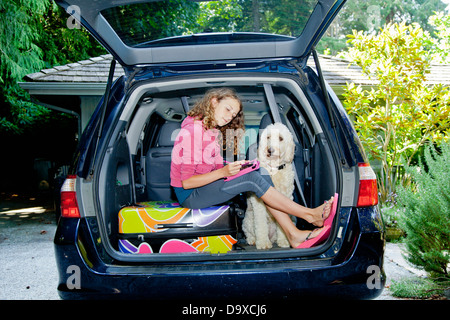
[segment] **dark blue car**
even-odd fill
[[[80,140],[72,170],[61,190],[61,215],[54,241],[59,278],[58,293],[63,299],[104,298],[175,299],[179,300],[266,299],[288,300],[303,297],[325,296],[337,298],[373,299],[384,289],[385,275],[383,269],[384,229],[378,205],[376,178],[349,118],[337,97],[323,78],[314,47],[346,1],[339,0],[303,1],[193,1],[123,1],[57,0],[58,4],[74,15],[113,56],[112,71],[118,61],[126,74],[114,81],[111,71],[104,97],[95,111]],[[339,193],[337,212],[328,239],[319,245],[306,249],[286,248],[275,245],[270,249],[259,249],[247,243],[241,224],[246,212],[246,193],[223,205],[219,215],[209,207],[200,213],[178,207],[170,183],[170,160],[176,134],[189,109],[207,90],[214,87],[232,87],[243,101],[246,128],[244,142],[237,155],[223,151],[225,160],[254,159],[260,131],[272,122],[281,122],[289,128],[295,140],[295,180],[294,201],[309,207],[317,207],[334,194]],[[287,20],[292,24],[279,26],[280,34],[269,33],[269,24]],[[214,224],[202,224],[195,218],[199,213],[206,217],[216,214]],[[201,10],[210,13],[207,19],[188,20]],[[313,228],[301,219],[296,220],[299,229]],[[177,221],[168,221],[172,214],[182,214]],[[288,12],[292,19],[281,15],[290,4]],[[315,69],[307,65],[308,58],[315,62]],[[182,246],[190,250],[168,250]],[[215,248],[211,242],[221,240]]]

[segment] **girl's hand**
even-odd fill
[[[248,162],[245,160],[242,160],[238,161],[232,162],[223,167],[224,173],[224,177],[232,176],[237,174],[240,170],[242,165],[246,162]]]
[[[221,168],[217,170],[212,171],[208,173],[195,175],[187,179],[182,181],[182,185],[184,189],[190,189],[199,187],[204,186],[210,183],[219,179],[234,175],[238,173],[241,169],[241,165],[248,161],[242,160],[240,161],[232,162]]]

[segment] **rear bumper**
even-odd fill
[[[372,299],[380,295],[384,287],[386,277],[383,268],[384,242],[384,232],[364,224],[364,218],[360,217],[359,232],[345,252],[340,252],[334,259],[296,260],[291,259],[272,261],[240,261],[236,263],[221,264],[173,265],[152,264],[140,265],[105,265],[86,250],[77,234],[81,219],[66,219],[61,221],[55,237],[55,254],[60,277],[58,292],[62,299],[92,299],[131,298],[159,300],[217,300],[240,299],[265,300],[269,299],[284,300],[297,299],[301,297],[325,296],[343,299]],[[368,211],[362,214],[367,217]]]

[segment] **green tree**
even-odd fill
[[[269,0],[263,2],[263,19],[261,25],[264,32],[280,34],[291,36],[299,36],[308,20],[314,8],[315,0],[309,0],[300,2],[296,0]]]
[[[350,114],[355,118],[354,125],[370,158],[381,161],[382,168],[378,182],[381,195],[380,200],[383,202],[390,198],[396,187],[398,174],[396,167],[402,164],[402,159],[406,159],[406,164],[410,164],[414,156],[424,144],[430,141],[437,143],[448,140],[449,136],[450,102],[450,89],[441,85],[426,85],[426,75],[429,71],[432,52],[432,44],[429,34],[416,25],[396,24],[387,24],[378,34],[368,34],[354,31],[349,40],[351,46],[348,51],[348,58],[362,68],[362,72],[378,83],[368,91],[352,83],[346,84],[344,104]]]
[[[445,9],[447,5],[440,0],[357,0],[348,0],[341,11],[338,18],[341,25],[342,34],[350,34],[353,29],[360,31],[375,31],[387,24],[398,23],[404,22],[408,24],[417,23],[426,31],[432,32],[433,28],[427,24],[430,16],[436,11],[441,11]]]
[[[39,47],[43,52],[43,60],[46,68],[50,68],[56,65],[61,65],[86,59],[108,53],[83,27],[73,28],[69,28],[67,25],[69,15],[63,8],[53,3],[43,14],[39,21],[37,32],[40,38]]]
[[[315,0],[307,0],[300,3],[296,0],[226,0],[222,1],[214,1],[202,3],[200,9],[197,32],[209,31],[218,32],[222,32],[235,31],[273,33],[291,36],[299,36],[305,25],[314,7]]]
[[[45,120],[50,111],[45,108],[31,102],[29,95],[16,84],[27,74],[57,65],[76,61],[100,54],[105,52],[84,29],[68,29],[66,23],[68,15],[51,0],[0,0],[0,54],[1,58],[0,67],[0,131],[19,134],[39,119]]]
[[[0,73],[0,92],[1,96],[0,123],[0,128],[4,130],[10,131],[20,132],[24,125],[30,124],[35,117],[47,113],[46,109],[35,105],[29,102],[27,95],[17,85],[17,81],[21,80],[23,76],[45,66],[43,59],[44,53],[38,45],[40,38],[36,32],[39,22],[39,18],[49,8],[49,2],[36,0],[34,1],[6,1],[2,0],[0,3],[0,52],[1,56]]]
[[[376,32],[386,24],[405,22],[408,24],[417,23],[425,30],[431,33],[433,32],[433,26],[427,24],[429,18],[436,11],[443,11],[447,5],[440,0],[347,0],[344,6],[316,48],[322,53],[326,48],[332,54],[336,54],[346,48],[346,35],[351,34],[352,30],[372,32]]]
[[[128,5],[113,7],[102,11],[102,14],[115,30],[126,44],[131,46],[142,45],[151,41],[167,37],[178,36],[184,34],[190,34],[197,25],[197,17],[199,14],[199,4],[193,1],[179,0],[173,0],[165,2],[159,2],[139,3]]]
[[[429,24],[435,28],[435,36],[437,36],[433,40],[435,47],[435,52],[433,55],[434,60],[438,63],[450,63],[450,15],[446,15],[442,12],[438,12],[429,18]]]
[[[239,25],[243,18],[243,8],[239,2],[239,0],[225,0],[218,2],[219,1],[201,2],[199,10],[199,14],[197,22],[197,28],[196,32],[223,32],[236,31],[236,27]]]

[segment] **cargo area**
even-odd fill
[[[308,207],[315,207],[321,204],[337,191],[337,170],[332,150],[322,129],[321,122],[306,96],[292,78],[257,77],[249,76],[188,79],[181,81],[151,82],[139,86],[131,93],[120,116],[114,131],[109,134],[107,147],[104,151],[98,178],[102,187],[98,191],[98,201],[100,208],[99,224],[107,237],[105,242],[114,251],[130,255],[140,253],[152,255],[159,255],[164,253],[223,254],[230,256],[234,253],[293,250],[275,246],[269,250],[259,250],[247,243],[241,225],[247,208],[247,194],[241,194],[230,201],[202,211],[183,208],[179,205],[170,183],[170,172],[171,154],[175,139],[187,112],[204,93],[210,87],[231,87],[237,92],[243,103],[245,118],[245,134],[237,155],[230,150],[223,150],[223,158],[228,161],[243,160],[252,160],[257,157],[258,137],[266,126],[278,119],[289,128],[295,143],[295,153],[293,163],[295,174],[293,201]],[[313,226],[301,219],[296,219],[297,228],[312,230]],[[202,219],[211,223],[201,223]]]

